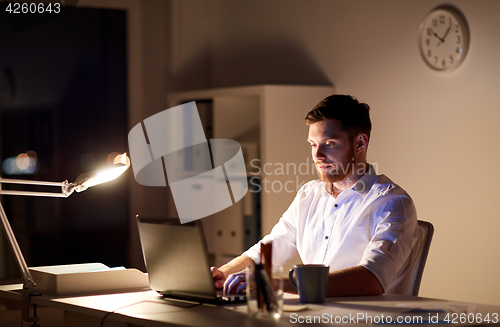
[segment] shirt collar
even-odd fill
[[[368,169],[360,178],[350,189],[359,193],[360,195],[365,196],[378,179],[378,177],[372,165],[368,163]],[[322,182],[323,186],[322,191],[323,196],[331,196],[326,190],[326,183]]]
[[[371,164],[370,165],[369,163],[367,172],[351,187],[351,189],[359,193],[360,195],[365,196],[369,191],[378,179],[378,177],[375,171],[375,170]]]

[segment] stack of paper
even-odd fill
[[[146,274],[136,269],[115,268],[111,268],[101,263],[89,263],[85,264],[81,264],[54,266],[39,267],[29,268],[37,289],[45,294],[56,295],[65,295],[88,294],[148,290],[150,289],[148,277]]]

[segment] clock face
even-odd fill
[[[420,26],[419,31],[420,52],[425,62],[432,68],[439,71],[451,70],[459,66],[464,59],[468,49],[469,41],[469,34],[466,22],[458,12],[452,9],[446,9],[442,8],[431,11],[423,20]]]

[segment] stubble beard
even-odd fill
[[[343,157],[341,162],[332,167],[328,169],[330,172],[326,170],[322,171],[321,172],[315,164],[320,180],[324,182],[336,183],[344,181],[346,177],[350,175],[354,168],[355,163],[354,162],[354,152],[352,148],[350,148],[347,154]],[[317,164],[322,162],[316,162]]]

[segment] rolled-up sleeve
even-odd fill
[[[416,211],[412,201],[408,196],[394,194],[390,194],[382,197],[373,202],[374,208],[372,215],[372,230],[373,236],[366,247],[359,264],[365,267],[375,275],[385,290],[386,290],[408,259],[413,246],[417,238],[417,226]]]

